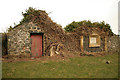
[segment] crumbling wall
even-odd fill
[[[111,37],[107,37],[107,48],[108,52],[115,53],[116,53],[120,52],[120,36],[109,36]]]
[[[30,57],[31,51],[31,40],[30,33],[37,33],[42,32],[43,34],[43,55],[50,55],[51,53],[51,51],[56,54],[60,54],[60,55],[66,52],[67,53],[69,51],[77,51],[80,49],[77,46],[76,40],[74,39],[72,35],[69,35],[65,34],[61,27],[57,26],[56,24],[52,24],[42,25],[35,24],[32,22],[28,22],[30,23],[26,23],[15,28],[8,33],[8,53],[11,54],[18,54],[16,55],[22,54],[29,55]],[[53,47],[56,47],[54,50]]]
[[[60,26],[52,21],[50,17],[48,17],[48,14],[43,11],[37,11],[37,13],[35,14],[31,14],[30,20],[27,22],[23,22],[16,26],[8,32],[8,53],[11,54],[25,54],[29,53],[30,55],[31,51],[31,42],[30,33],[35,32],[33,33],[37,33],[42,32],[43,34],[43,48],[44,52],[43,50],[44,55],[50,55],[50,48],[52,47],[51,45],[55,43],[59,44],[63,44],[61,42],[61,37],[58,35],[63,35],[64,33],[64,32],[61,26]]]
[[[62,43],[65,45],[68,50],[68,51],[73,52],[80,52],[80,36],[77,34],[72,33],[64,35],[65,37],[65,41]]]
[[[76,33],[65,33],[61,26],[53,22],[49,16],[48,18],[48,14],[43,11],[39,11],[41,10],[33,12],[34,14],[29,15],[29,18],[27,22],[24,22],[24,21],[20,24],[16,26],[12,30],[8,32],[8,53],[11,54],[23,54],[30,55],[31,53],[31,40],[30,33],[37,33],[42,32],[43,34],[43,55],[50,55],[50,56],[55,54],[58,55],[63,55],[64,53],[73,52],[80,52],[80,36],[82,35],[84,36],[92,34],[94,32],[98,33],[100,36],[106,34],[104,31],[99,28],[92,28],[84,27],[80,29],[76,29],[78,30],[74,32]],[[89,39],[88,37],[84,37],[83,42],[84,50],[89,52],[94,52],[103,51],[104,49],[104,40],[101,36],[101,46],[96,48],[89,48]],[[113,51],[119,50],[117,49],[119,45],[118,41],[113,37],[114,38],[110,37],[112,38],[108,38],[108,51],[115,50]]]

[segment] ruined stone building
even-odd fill
[[[71,52],[85,52],[83,51],[90,52],[107,52],[114,48],[118,47],[117,43],[113,42],[111,42],[110,38],[106,37],[108,36],[103,36],[108,33],[106,33],[101,30],[102,29],[96,28],[91,28],[87,29],[87,27],[82,28],[77,31],[73,33],[68,33],[63,30],[61,26],[53,22],[46,12],[39,10],[37,14],[37,17],[36,15],[32,15],[29,21],[23,23],[14,27],[13,29],[8,32],[8,53],[11,54],[15,54],[17,55],[22,54],[35,57],[38,57],[47,55],[52,56],[56,54],[61,55]],[[115,43],[114,47],[112,46],[107,46],[111,44],[109,43]]]

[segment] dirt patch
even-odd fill
[[[59,55],[49,56],[43,56],[39,58],[27,57],[23,55],[19,56],[15,56],[11,55],[3,56],[2,59],[3,62],[14,62],[27,61],[39,61],[45,63],[49,61],[53,61],[57,62],[60,61],[64,61],[65,59],[65,61],[69,60],[69,58],[83,57],[88,56],[95,56],[93,57],[99,56],[103,56],[112,54],[113,53],[109,53],[101,52],[103,53],[99,52],[95,53],[91,52],[92,53],[88,52],[84,52],[82,53],[70,53],[64,54],[64,56]]]
[[[43,56],[39,58],[27,57],[22,55],[20,56],[9,55],[5,56],[2,57],[2,61],[5,62],[11,62],[24,61],[39,61],[43,62],[54,61],[61,61],[68,60],[70,58],[76,57],[80,57],[80,55],[79,54],[69,53],[70,54],[66,53],[68,54],[64,54],[64,56],[59,55],[49,56]]]
[[[51,56],[43,56],[45,57],[35,58],[18,58],[8,59],[2,58],[2,61],[5,62],[15,62],[28,61],[39,61],[45,63],[49,61],[60,61],[68,59],[69,58],[64,58],[59,56],[55,57],[56,56],[49,57]]]

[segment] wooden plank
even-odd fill
[[[81,51],[85,50],[83,48],[83,36],[81,36],[80,44],[81,50]]]
[[[105,37],[105,44],[104,48],[107,53],[107,37]]]

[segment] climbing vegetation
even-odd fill
[[[67,32],[73,32],[79,27],[97,27],[104,30],[104,31],[109,33],[109,35],[113,35],[113,33],[111,29],[110,30],[110,25],[104,22],[105,21],[99,22],[92,22],[89,20],[82,20],[84,21],[76,22],[74,21],[66,26],[65,28],[64,26],[64,30]]]
[[[24,23],[32,21],[35,22],[40,22],[41,18],[42,20],[41,16],[46,16],[42,14],[48,14],[46,12],[42,10],[38,10],[34,8],[30,7],[29,8],[24,11],[26,12],[22,12],[23,18],[19,23],[20,24],[15,25],[14,27],[10,26],[8,29],[8,31],[10,31],[16,27],[23,24]]]
[[[42,12],[46,13],[46,12],[42,10],[38,10],[34,8],[30,7],[25,11],[25,13],[22,12],[22,14],[24,18],[20,21],[20,25],[21,24],[25,22],[31,21],[33,18],[34,17],[35,18],[40,16],[41,15],[40,12]]]

